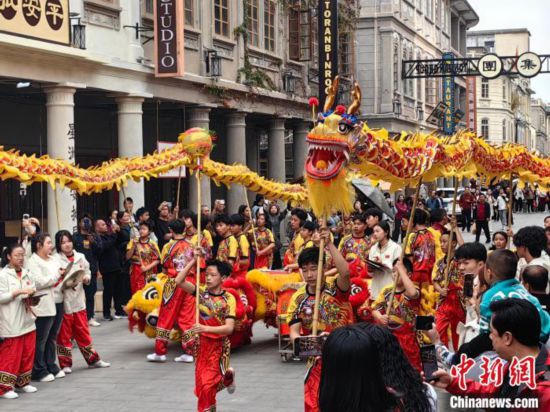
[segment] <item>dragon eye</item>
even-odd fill
[[[351,130],[351,126],[346,123],[339,123],[338,128],[338,132],[342,134],[346,134],[347,133]]]

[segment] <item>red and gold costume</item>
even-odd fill
[[[436,261],[441,257],[438,256],[440,248],[439,239],[431,229],[424,229],[412,232],[406,242],[405,255],[411,260],[413,267],[411,281],[419,288],[421,296],[420,297],[422,301],[429,301],[429,292],[430,287],[433,283],[432,278],[433,269]],[[431,308],[430,313],[425,313],[422,309],[419,314],[432,315],[435,308]]]
[[[353,311],[349,300],[350,294],[350,290],[344,292],[339,289],[335,279],[332,279],[325,284],[320,297],[319,308],[319,314],[318,333],[329,332],[338,327],[347,325],[353,323]],[[306,336],[312,333],[314,307],[315,299],[315,293],[311,294],[308,290],[306,285],[304,285],[295,292],[290,301],[288,308],[288,314],[289,326],[297,323],[301,323],[301,334]],[[305,412],[311,412],[318,411],[318,395],[322,364],[320,358],[310,358],[308,362],[308,371],[306,375],[304,387],[304,392]]]
[[[201,242],[201,247],[205,250],[206,254],[205,259],[208,260],[211,256],[211,252],[213,245],[213,239],[211,234],[209,230],[206,229],[202,231]],[[187,231],[184,235],[184,239],[193,246],[197,246],[198,237],[197,233],[187,233]]]
[[[450,264],[448,279],[448,291],[446,297],[440,296],[438,302],[436,310],[436,327],[443,345],[449,346],[449,332],[451,336],[454,350],[458,350],[459,336],[457,332],[457,327],[460,322],[465,323],[466,316],[463,292],[464,284],[464,278],[460,273],[457,260],[453,259]],[[445,280],[446,258],[437,261],[433,281],[438,284],[441,288],[445,288]]]
[[[230,342],[229,337],[208,333],[202,333],[199,338],[199,342],[196,355],[195,376],[195,394],[198,398],[198,412],[216,411],[216,393],[229,385],[233,382],[225,377],[229,365],[230,349]],[[213,294],[201,286],[199,293],[200,324],[211,326],[223,326],[228,318],[236,318],[236,301],[233,295],[224,290],[218,295]]]
[[[237,258],[234,267],[234,277],[241,277],[245,278],[249,268],[249,263],[243,266],[240,262],[249,259],[250,253],[250,245],[248,241],[246,233],[242,231],[242,233],[236,236],[235,237],[237,241],[238,245]]]
[[[304,240],[298,231],[294,236],[289,245],[284,255],[283,262],[283,266],[287,266],[294,263],[297,263],[297,260],[299,253],[303,248]]]
[[[255,243],[252,244],[255,250],[257,245],[258,249],[262,250],[275,243],[275,239],[271,230],[267,228],[259,229],[261,228],[254,228],[255,238]],[[254,269],[267,268],[267,269],[271,268],[273,260],[273,250],[269,252],[269,254],[258,256],[258,251],[254,250],[256,254],[254,264]]]
[[[416,317],[419,307],[420,299],[411,299],[407,297],[403,291],[396,291],[395,292],[390,318],[388,325],[391,331],[398,340],[402,348],[410,362],[418,371],[422,371],[419,345],[414,326]],[[378,311],[383,314],[387,314],[387,307],[390,301],[393,285],[390,285],[384,288],[372,305],[372,309]]]
[[[220,261],[230,263],[229,260],[237,261],[239,245],[237,241],[233,235],[229,235],[222,239],[219,245],[217,252],[216,259]]]
[[[164,271],[168,277],[164,285],[156,330],[155,352],[158,356],[167,354],[167,344],[170,336],[170,332],[176,325],[182,332],[191,328],[195,322],[194,316],[195,312],[195,296],[187,293],[182,289],[177,287],[174,279],[177,275],[193,258],[193,246],[183,239],[173,240],[164,246],[161,256],[161,261]],[[182,347],[186,353],[192,352],[182,339]],[[195,282],[194,276],[188,276],[188,280]],[[194,267],[190,273],[195,273]]]
[[[340,243],[338,248],[343,257],[349,262],[353,261],[357,258],[361,259],[365,264],[369,256],[369,252],[373,244],[373,243],[369,237],[356,237],[352,235],[347,235],[341,239]]]
[[[154,261],[160,261],[160,252],[157,243],[148,238],[144,241],[140,239],[137,243],[133,238],[128,242],[127,249],[129,251],[135,248],[134,252],[130,259],[131,263],[130,276],[130,286],[132,295],[137,291],[143,288],[151,276],[156,272],[156,268],[152,268],[146,272],[141,271],[141,266],[148,266]]]

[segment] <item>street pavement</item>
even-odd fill
[[[129,332],[126,320],[116,320],[91,329],[96,349],[104,360],[112,363],[111,368],[88,370],[77,348],[73,348],[74,364],[72,374],[51,383],[33,383],[40,390],[34,394],[21,394],[19,399],[11,401],[0,400],[0,411],[27,412],[71,412],[193,411],[196,407],[196,398],[193,393],[194,385],[194,364],[173,363],[173,357],[181,355],[177,344],[171,344],[169,350],[169,360],[163,364],[145,362],[145,356],[153,351],[154,342],[141,334]],[[253,344],[232,352],[231,362],[236,371],[237,391],[231,396],[225,390],[218,394],[218,410],[226,412],[261,411],[303,411],[303,379],[305,372],[305,364],[301,362],[283,363],[278,352],[274,328],[267,329],[258,322],[254,328]],[[529,225],[542,225],[545,214],[517,214],[514,230]],[[439,391],[439,411],[450,411],[447,394]],[[491,231],[500,230],[501,225],[491,222]],[[465,241],[473,241],[473,235],[464,233]]]

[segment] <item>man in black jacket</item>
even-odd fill
[[[114,299],[115,318],[127,317],[122,308],[123,300],[123,274],[121,273],[122,265],[122,259],[118,245],[118,237],[116,232],[110,231],[106,223],[103,219],[97,219],[95,223],[95,231],[101,239],[102,247],[98,260],[99,264],[99,269],[102,275],[104,289],[103,292],[103,314],[104,320],[113,320],[111,313],[111,305]],[[114,230],[119,229],[117,225]]]
[[[491,207],[489,203],[485,200],[485,195],[481,194],[480,193],[478,202],[476,204],[475,214],[476,230],[476,237],[475,241],[478,243],[483,229],[485,235],[487,244],[491,243],[490,233],[489,226],[489,221],[491,214]]]
[[[91,280],[88,285],[84,284],[84,288],[86,299],[86,308],[88,321],[90,326],[101,326],[94,318],[95,308],[95,296],[97,289],[97,278],[101,276],[98,265],[98,258],[101,252],[102,246],[100,237],[96,234],[92,232],[92,220],[89,215],[84,215],[79,219],[78,232],[73,235],[73,239],[74,249],[79,252],[84,254],[90,265]]]

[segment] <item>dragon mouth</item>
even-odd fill
[[[333,178],[338,175],[349,159],[349,149],[347,144],[332,142],[331,143],[321,142],[315,143],[312,139],[308,139],[309,147],[306,159],[305,170],[308,175],[312,178],[320,180],[328,180]]]

